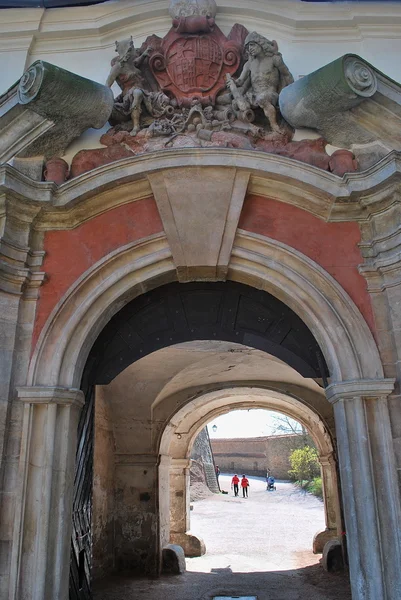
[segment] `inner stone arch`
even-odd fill
[[[326,529],[316,534],[313,543],[314,553],[322,552],[324,543],[340,535],[342,523],[338,484],[335,445],[335,431],[332,420],[332,407],[324,403],[324,395],[313,389],[313,384],[304,387],[300,385],[292,388],[286,383],[272,382],[265,381],[265,387],[251,386],[227,387],[196,396],[176,412],[167,424],[161,437],[160,446],[161,461],[160,466],[160,480],[165,484],[168,479],[170,505],[161,504],[160,520],[168,524],[170,542],[181,544],[188,556],[196,556],[204,553],[206,549],[202,541],[191,531],[189,506],[190,492],[189,471],[192,447],[199,432],[214,418],[234,410],[258,408],[280,412],[300,422],[307,429],[315,444],[318,452],[323,482]],[[290,370],[286,364],[285,369],[291,378]],[[278,363],[273,359],[273,366]]]

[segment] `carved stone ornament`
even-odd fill
[[[135,48],[132,38],[116,42],[117,55],[111,62],[111,69],[106,84],[109,88],[116,82],[121,91],[115,100],[110,122],[116,132],[129,129],[131,136],[135,136],[143,129],[148,129],[151,135],[175,135],[187,132],[198,134],[198,138],[209,141],[213,132],[235,129],[237,134],[259,138],[280,136],[284,139],[290,139],[293,131],[281,118],[278,112],[278,96],[282,88],[291,83],[293,79],[279,52],[277,42],[269,40],[256,32],[250,33],[241,25],[235,24],[227,37],[215,23],[216,6],[214,0],[177,0],[170,3],[170,13],[173,19],[171,29],[162,40],[157,35],[149,36],[140,48]]]
[[[50,158],[56,155],[62,155],[72,140],[78,137],[86,130],[91,127],[100,129],[106,123],[111,113],[113,105],[113,95],[107,87],[44,61],[36,61],[29,67],[20,80],[16,92],[18,104],[24,106],[24,112],[19,111],[14,117],[19,124],[19,136],[24,131],[30,139],[30,143],[24,147],[18,156],[23,158],[34,156],[44,156]],[[35,130],[43,131],[42,135],[34,135]]]
[[[173,20],[177,18],[197,16],[205,16],[211,18],[215,18],[217,11],[217,6],[215,0],[170,0],[169,9],[169,14]]]
[[[74,177],[93,168],[122,158],[166,148],[195,147],[231,147],[280,154],[341,174],[347,168],[355,171],[357,163],[344,155],[337,155],[331,160],[325,149],[326,139],[292,142],[293,129],[284,119],[278,107],[279,94],[293,84],[293,78],[280,53],[277,42],[255,32],[250,32],[240,24],[235,24],[227,36],[215,24],[216,6],[214,0],[172,0],[170,4],[171,28],[163,39],[155,35],[149,36],[140,48],[136,48],[132,38],[116,42],[116,55],[111,62],[111,69],[106,83],[109,88],[116,82],[121,92],[115,99],[109,123],[113,126],[100,140],[107,147],[94,150],[82,150],[73,158],[69,177]],[[360,67],[349,69],[348,76],[353,86],[366,89],[371,83],[362,63]]]
[[[194,99],[198,99],[205,106],[215,104],[217,94],[226,87],[226,75],[235,73],[240,65],[241,55],[241,47],[235,42],[228,40],[218,27],[214,24],[207,33],[207,17],[197,17],[196,28],[200,28],[202,33],[188,33],[188,28],[192,23],[186,19],[178,29],[171,29],[163,41],[159,52],[152,54],[150,61],[150,69],[164,92],[177,99],[179,105],[190,106]]]

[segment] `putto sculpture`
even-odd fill
[[[143,107],[145,107],[149,117],[158,118],[163,117],[169,109],[170,99],[161,91],[150,91],[141,68],[153,49],[149,44],[144,50],[135,49],[132,37],[128,40],[116,41],[116,51],[118,55],[111,62],[111,70],[105,84],[110,88],[115,81],[119,86],[122,92],[115,100],[110,121],[113,125],[125,122],[130,118],[132,122],[131,135],[135,136],[141,128],[140,121]]]
[[[239,109],[244,112],[251,108],[261,107],[273,131],[281,131],[277,120],[276,109],[280,91],[294,80],[278,50],[278,46],[275,40],[271,41],[256,32],[252,32],[245,38],[245,49],[248,54],[248,58],[239,77],[235,80],[228,74],[227,79],[228,86]]]
[[[279,52],[277,43],[255,32],[249,33],[243,26],[235,25],[227,38],[219,29],[209,15],[191,14],[173,21],[173,27],[163,39],[153,36],[147,39],[140,49],[135,49],[132,39],[116,42],[117,57],[111,61],[111,70],[106,83],[110,88],[116,81],[122,92],[115,100],[110,123],[120,129],[130,128],[131,136],[136,136],[140,130],[150,128],[149,132],[172,131],[182,134],[185,129],[193,131],[193,123],[188,119],[190,111],[197,107],[200,128],[213,131],[241,128],[241,123],[248,126],[239,133],[262,137],[273,133],[288,136],[290,130],[281,128],[277,116],[277,103],[280,90],[294,80]],[[176,125],[159,127],[155,120],[173,118]],[[247,58],[239,76],[235,78],[245,54]]]

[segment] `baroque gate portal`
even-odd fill
[[[158,505],[170,480],[185,485],[186,451],[175,432],[189,445],[174,418],[186,423],[192,404],[200,396],[213,403],[221,385],[247,384],[282,395],[284,382],[246,377],[253,364],[287,369],[282,378],[309,401],[337,444],[353,600],[397,600],[401,597],[400,412],[400,160],[401,70],[401,6],[371,2],[369,6],[288,2],[254,0],[245,13],[239,0],[229,0],[221,10],[213,0],[138,3],[130,0],[56,9],[0,9],[6,42],[0,49],[2,76],[0,131],[1,242],[0,247],[0,458],[1,462],[0,581],[10,600],[67,600],[72,555],[71,593],[82,600],[90,594],[93,410],[141,361],[166,348],[186,360],[184,342],[206,355],[201,383],[198,367],[188,365],[185,377],[177,373],[156,397],[143,403],[144,425],[127,449],[121,406],[112,405],[121,424],[115,472],[121,495],[114,508],[120,522],[138,523],[131,531],[117,530],[118,568],[142,562],[149,573],[158,573],[162,546],[173,536],[188,545],[182,506],[177,503],[174,530],[167,517],[167,504]],[[126,489],[125,476],[141,481],[141,488]],[[131,543],[149,536],[147,547]]]

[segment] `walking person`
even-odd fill
[[[240,480],[237,474],[235,474],[232,479],[231,485],[234,491],[234,495],[237,496],[238,496],[239,490],[239,484]]]
[[[244,498],[248,498],[248,494],[249,480],[245,477],[247,476],[243,475],[241,480],[241,484],[243,495]]]

